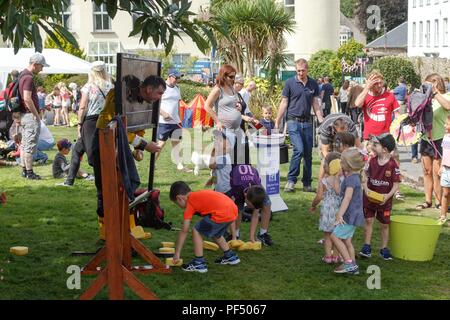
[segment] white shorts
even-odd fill
[[[450,188],[450,167],[443,166],[443,168],[441,176],[441,180],[440,182],[442,187]]]

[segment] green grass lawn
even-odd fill
[[[320,260],[323,254],[323,248],[316,243],[322,236],[318,229],[318,214],[311,214],[308,210],[314,194],[305,194],[298,189],[295,194],[281,194],[290,208],[288,213],[275,214],[269,231],[277,245],[259,251],[239,253],[241,264],[234,266],[213,265],[213,260],[221,253],[217,252],[204,252],[210,268],[206,274],[188,273],[173,268],[173,273],[165,275],[157,274],[138,277],[161,299],[193,299],[197,300],[216,299],[363,299],[450,299],[450,230],[446,226],[440,236],[434,258],[431,262],[422,263],[397,260],[386,262],[377,256],[379,243],[379,226],[375,226],[373,246],[376,256],[368,260],[359,260],[361,272],[358,276],[335,275],[331,267],[323,264]],[[36,167],[35,171],[43,177],[43,181],[29,181],[22,178],[20,167],[0,167],[0,191],[7,191],[8,203],[0,208],[0,299],[77,299],[93,280],[92,276],[82,278],[82,290],[69,290],[66,285],[68,265],[84,266],[90,257],[71,257],[72,251],[95,251],[99,246],[97,220],[95,211],[96,205],[95,187],[93,182],[77,180],[73,189],[55,186],[60,181],[51,177],[51,164]],[[168,191],[171,183],[177,180],[186,180],[194,190],[201,189],[209,174],[207,170],[203,170],[199,176],[177,172],[170,160],[170,148],[166,148],[156,166],[155,187],[161,189],[162,206],[166,212],[166,219],[181,227],[182,211],[168,200]],[[406,197],[405,203],[394,203],[394,214],[421,214],[413,208],[423,201],[423,194],[402,185],[402,191]],[[149,249],[156,250],[162,241],[176,241],[177,232],[150,229],[154,237],[143,242]],[[365,271],[370,264],[381,267],[381,290],[369,290],[365,284],[370,275]],[[51,128],[56,139],[64,137],[73,139],[76,133],[74,128]],[[147,184],[149,154],[144,161],[138,164],[143,188]],[[29,255],[20,257],[9,254],[9,247],[18,245],[29,247]],[[194,255],[189,237],[181,256],[187,261]],[[362,244],[363,229],[358,229],[354,241],[355,249],[359,250]],[[244,240],[247,240],[249,224],[244,223],[241,229]],[[282,186],[284,186],[288,165],[282,165]],[[427,214],[437,218],[438,210],[430,209]],[[126,298],[131,299],[138,298],[127,289]],[[105,289],[97,298],[106,300],[107,294]],[[319,162],[314,160],[314,176],[316,176]],[[93,172],[84,159],[83,168]],[[48,154],[53,159],[55,150]]]

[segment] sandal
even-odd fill
[[[322,256],[322,261],[326,264],[332,264],[334,263],[333,258],[332,256],[324,256],[323,258]]]
[[[416,206],[416,209],[420,209],[421,210],[427,209],[432,207],[432,203],[427,202],[425,201],[424,203]]]
[[[441,209],[441,204],[435,204],[435,208],[439,210]]]

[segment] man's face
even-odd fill
[[[241,83],[235,82],[234,86],[236,91],[241,91],[243,87],[243,84]]]
[[[44,66],[41,64],[35,64],[37,63],[33,64],[33,71],[31,71],[35,74],[37,74],[42,71]]]
[[[174,76],[170,76],[168,79],[168,81],[167,81],[169,85],[174,86],[177,84],[178,78]]]
[[[152,86],[148,86],[144,88],[142,97],[146,102],[151,103],[155,102],[160,100],[165,91],[165,89],[161,86],[160,86],[156,89],[155,90]]]
[[[308,68],[307,66],[303,64],[300,64],[296,66],[296,70],[297,74],[301,79],[305,79],[307,77],[308,73]]]

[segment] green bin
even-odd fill
[[[392,255],[397,258],[410,261],[428,261],[432,260],[437,242],[442,228],[442,223],[436,219],[418,216],[404,215],[397,215],[395,216],[391,216],[390,235],[390,247]]]

